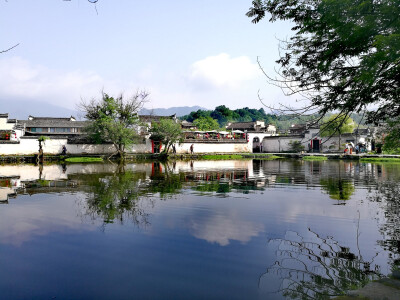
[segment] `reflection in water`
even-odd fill
[[[378,242],[384,249],[389,251],[391,260],[392,268],[400,269],[400,184],[396,181],[389,180],[385,181],[378,181],[376,188],[370,195],[369,200],[378,203],[381,208],[381,213],[377,212],[376,217],[379,223],[380,229],[383,239],[378,241]]]
[[[280,293],[287,298],[296,299],[329,299],[333,296],[337,296],[342,294],[347,290],[365,285],[369,281],[379,278],[380,274],[380,270],[378,265],[374,265],[373,259],[370,261],[365,261],[361,255],[356,255],[347,247],[341,245],[331,237],[323,238],[309,228],[307,235],[302,236],[296,232],[287,232],[284,238],[270,240],[269,246],[277,248],[276,253],[276,261],[260,278],[260,288],[265,290],[269,293]]]
[[[350,198],[353,194],[355,190],[354,184],[351,180],[332,177],[328,177],[330,178],[321,178],[320,183],[322,189],[327,192],[327,193],[331,199],[338,200],[349,200]]]
[[[253,160],[253,161],[184,162],[118,165],[45,165],[40,169],[34,166],[0,166],[0,201],[7,204],[0,206],[0,244],[20,247],[38,245],[36,239],[57,235],[56,243],[72,236],[82,234],[74,244],[79,245],[98,228],[99,222],[111,228],[97,242],[112,236],[117,244],[138,242],[123,249],[133,249],[142,255],[139,263],[127,271],[127,276],[136,270],[146,274],[143,278],[135,273],[135,279],[156,278],[160,287],[165,277],[157,277],[155,269],[164,275],[168,271],[156,269],[171,259],[175,263],[168,270],[181,271],[178,267],[182,255],[187,254],[183,269],[188,270],[183,276],[174,278],[178,282],[193,275],[191,287],[201,269],[205,274],[214,267],[225,274],[203,276],[212,278],[213,283],[225,276],[223,290],[220,285],[211,291],[229,290],[247,280],[252,288],[256,285],[257,277],[268,265],[272,265],[260,278],[260,291],[275,292],[278,285],[279,292],[288,298],[309,298],[324,299],[329,296],[340,294],[348,288],[359,286],[387,271],[381,269],[399,265],[400,245],[400,166],[368,164],[343,161],[330,162],[272,161]],[[365,230],[364,234],[351,235],[351,226],[360,223]],[[28,194],[20,204],[17,198],[7,202],[8,197]],[[268,254],[265,250],[265,235],[274,237],[268,244]],[[163,264],[151,265],[155,254]],[[105,257],[104,262],[110,270],[114,264]],[[86,218],[97,221],[92,225],[81,221]],[[320,235],[306,228],[318,228]],[[344,206],[335,206],[336,202],[328,199],[338,200]],[[124,230],[131,225],[138,231]],[[134,261],[134,257],[126,260],[127,265]],[[214,261],[218,255],[222,257],[219,261]],[[252,277],[247,274],[253,269]],[[270,261],[265,263],[266,255]]]

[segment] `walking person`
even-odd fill
[[[190,152],[192,156],[194,152],[194,146],[193,143],[190,147]]]

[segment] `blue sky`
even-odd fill
[[[283,39],[290,36],[290,23],[270,23],[266,20],[254,26],[245,14],[251,5],[251,0],[154,1],[110,0],[99,0],[96,7],[85,0],[50,0],[28,1],[9,0],[0,2],[0,49],[6,49],[20,42],[18,47],[6,53],[0,54],[0,99],[11,101],[23,100],[42,101],[73,109],[81,100],[99,96],[102,89],[110,94],[123,93],[128,96],[138,89],[146,89],[151,95],[151,100],[146,106],[150,108],[199,105],[208,108],[223,104],[232,108],[247,107],[258,108],[262,107],[257,95],[259,90],[265,102],[271,105],[287,101],[280,90],[267,84],[257,64],[257,56],[261,59],[264,69],[270,74],[274,74],[275,61],[278,57],[278,44],[277,37]]]

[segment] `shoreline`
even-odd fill
[[[298,159],[311,161],[316,160],[320,161],[327,160],[349,160],[369,162],[400,162],[400,155],[378,154],[350,154],[328,153],[215,153],[173,154],[150,154],[152,153],[137,154],[127,153],[125,159],[128,162],[155,160],[153,161],[168,160],[211,160],[260,159],[267,159],[271,160],[278,159]],[[97,154],[65,155],[45,155],[44,160],[45,163],[65,163],[66,158],[80,157],[89,158],[101,158],[107,162],[109,155]],[[0,164],[28,163],[29,164],[37,162],[37,154],[31,155],[0,155]],[[114,161],[118,160],[118,158],[113,157],[109,160]]]

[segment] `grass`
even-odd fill
[[[360,162],[400,162],[400,158],[394,158],[376,157],[371,157],[369,158],[360,158]]]
[[[224,155],[205,155],[201,157],[202,159],[207,160],[234,160],[241,159],[245,158],[241,155],[235,154],[228,154]]]
[[[99,162],[103,162],[103,159],[99,157],[72,157],[65,159],[66,162],[73,163],[88,163]]]
[[[326,156],[305,156],[301,159],[308,161],[324,161],[328,159]]]

